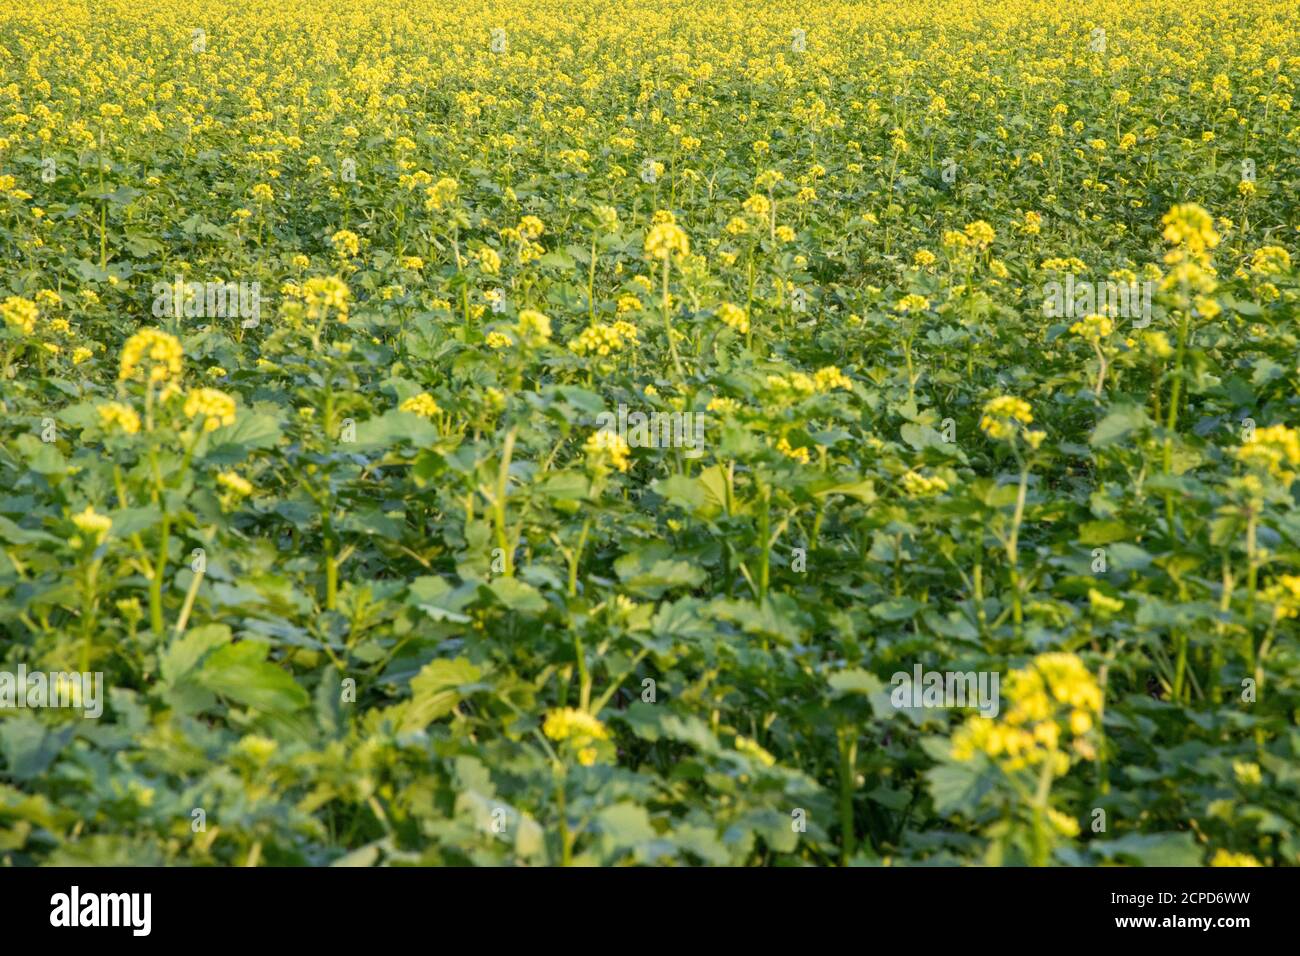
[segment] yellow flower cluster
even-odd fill
[[[909,497],[920,498],[934,496],[948,490],[949,486],[946,480],[938,476],[926,476],[914,471],[910,470],[902,474],[900,481],[904,491]]]
[[[339,255],[347,257],[356,256],[359,250],[359,238],[356,233],[350,230],[338,230],[331,237],[331,243]]]
[[[440,414],[441,410],[432,396],[425,392],[421,392],[404,400],[399,407],[400,411],[411,413],[430,419]]]
[[[223,471],[217,474],[217,481],[220,485],[239,497],[245,497],[253,493],[253,486],[247,479],[232,471]]]
[[[184,414],[191,419],[200,419],[202,427],[205,431],[212,431],[220,427],[233,424],[236,417],[236,404],[233,398],[222,391],[208,387],[202,387],[188,392],[183,408]]]
[[[1235,450],[1235,457],[1246,467],[1269,475],[1289,485],[1296,477],[1295,467],[1300,466],[1300,432],[1281,424],[1264,428],[1256,429],[1251,438]]]
[[[1248,854],[1234,852],[1223,849],[1218,849],[1209,864],[1213,867],[1258,867],[1263,866],[1256,858]]]
[[[985,248],[992,244],[996,235],[995,231],[989,223],[983,220],[977,220],[966,225],[963,231],[969,243],[974,246],[981,249]]]
[[[8,296],[0,305],[0,317],[3,317],[4,324],[19,331],[25,335],[30,335],[34,332],[38,313],[37,305],[30,300],[19,296]]]
[[[1059,776],[1068,769],[1073,755],[1092,760],[1096,752],[1087,736],[1101,713],[1103,698],[1099,684],[1077,655],[1054,651],[1036,656],[1027,666],[1009,674],[1001,691],[1010,704],[997,719],[971,715],[952,735],[952,757],[967,761],[979,752],[999,762],[1008,772],[1049,763],[1052,773]]]
[[[750,332],[750,320],[745,310],[733,303],[722,303],[717,310],[718,318],[726,325],[739,333],[744,334]]]
[[[994,440],[1011,441],[1021,429],[1034,421],[1030,404],[1017,397],[1004,395],[994,398],[985,404],[979,427]],[[1030,435],[1041,436],[1042,432],[1026,432],[1026,438],[1035,448],[1041,437],[1031,440]]]
[[[125,343],[120,358],[119,381],[134,380],[139,372],[146,372],[148,381],[152,383],[165,383],[179,378],[182,370],[183,349],[179,341],[168,333],[155,329],[143,329],[130,337]]]
[[[1092,343],[1096,343],[1110,336],[1114,330],[1114,322],[1107,316],[1095,313],[1086,316],[1080,321],[1073,324],[1069,330],[1073,333]]]
[[[706,411],[725,415],[733,414],[740,409],[740,403],[734,399],[727,397],[714,397],[707,403]]]
[[[1264,589],[1261,593],[1264,600],[1274,605],[1275,609],[1274,614],[1278,620],[1300,617],[1300,576],[1292,575],[1280,575],[1278,579]]]
[[[1251,257],[1250,271],[1257,275],[1279,275],[1289,272],[1291,265],[1290,256],[1286,249],[1272,244],[1255,249]]]
[[[575,752],[579,763],[583,766],[592,766],[597,759],[598,751],[594,744],[609,739],[609,732],[603,723],[583,710],[567,707],[554,709],[548,712],[543,722],[543,734],[557,743],[567,743]]]
[[[577,337],[568,343],[568,349],[579,355],[595,355],[603,357],[621,351],[628,342],[636,342],[636,328],[629,323],[620,321],[613,324],[596,323],[583,330]]]
[[[138,434],[140,427],[140,418],[132,407],[118,402],[105,402],[96,407],[101,427],[106,430],[119,429],[126,434],[131,435]]]
[[[1194,257],[1199,258],[1218,245],[1221,237],[1215,230],[1212,216],[1202,207],[1192,202],[1173,206],[1162,220],[1164,226],[1163,235],[1165,240]],[[1166,261],[1174,262],[1181,261],[1180,255]]]
[[[776,450],[788,458],[802,464],[808,464],[810,460],[810,451],[805,447],[793,447],[785,436],[781,436],[776,445]]]
[[[524,309],[519,312],[517,329],[520,336],[527,342],[538,343],[544,342],[550,339],[552,333],[550,319],[544,314],[534,309]]]
[[[426,188],[424,206],[427,211],[439,211],[456,201],[459,189],[459,185],[457,181],[449,177],[444,177]]]
[[[108,516],[99,514],[94,510],[93,506],[88,505],[83,511],[72,516],[73,523],[78,530],[89,538],[96,544],[100,543],[107,535],[112,526],[112,520]]]
[[[1099,614],[1104,615],[1115,614],[1123,611],[1125,605],[1123,601],[1109,596],[1094,588],[1090,588],[1088,594],[1090,607]]]
[[[817,392],[824,393],[835,389],[852,390],[852,381],[835,366],[825,366],[817,371],[813,377],[814,386]]]
[[[644,249],[647,256],[652,259],[665,261],[671,258],[680,260],[689,254],[690,246],[687,234],[679,226],[672,222],[662,222],[653,226],[648,233],[644,243]]]
[[[304,282],[300,293],[307,306],[309,317],[315,320],[326,316],[329,309],[333,309],[338,313],[340,321],[346,322],[349,308],[350,289],[341,278],[331,276],[327,277],[314,277]]]
[[[626,472],[630,465],[630,448],[626,441],[616,432],[608,429],[600,429],[593,432],[585,442],[583,448],[589,468],[598,474],[602,474],[612,467],[621,472]]]

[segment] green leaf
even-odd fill
[[[66,460],[55,444],[42,441],[34,435],[24,432],[15,439],[15,444],[32,471],[44,475],[65,474],[67,467]]]
[[[1080,523],[1078,534],[1080,544],[1089,546],[1108,544],[1131,536],[1132,532],[1126,522],[1115,520],[1106,520]]]
[[[1125,439],[1133,432],[1146,428],[1153,424],[1144,409],[1137,405],[1117,406],[1097,425],[1090,439],[1091,445],[1098,448],[1105,447]]]
[[[244,706],[272,713],[288,713],[304,707],[309,703],[309,696],[287,671],[266,661],[270,647],[257,642],[245,641],[238,644],[228,645],[209,655],[197,677],[198,683],[212,692]]]
[[[481,670],[464,658],[449,659],[439,658],[424,666],[411,681],[412,697],[404,709],[399,725],[399,732],[410,732],[424,729],[429,723],[450,713],[459,701],[464,699],[457,688],[478,682],[482,674]]]
[[[541,614],[547,609],[548,604],[537,589],[519,579],[511,577],[500,577],[491,582],[490,589],[499,601],[511,610],[526,614]]]
[[[1132,833],[1113,840],[1093,841],[1087,846],[1108,861],[1124,862],[1145,866],[1198,866],[1201,862],[1201,853],[1191,832],[1173,832],[1169,833]]]
[[[277,420],[270,415],[254,413],[241,410],[234,423],[217,429],[208,434],[206,458],[222,462],[231,462],[243,459],[250,451],[275,447],[282,434]]]
[[[859,668],[853,668],[834,673],[828,679],[828,683],[833,691],[838,695],[851,694],[860,694],[868,696],[882,691],[884,687],[883,682],[873,674]]]
[[[433,444],[438,439],[438,431],[428,419],[414,413],[397,410],[390,410],[382,415],[357,424],[355,445],[359,448],[388,448],[407,442],[417,447]]]

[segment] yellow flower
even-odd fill
[[[359,250],[359,238],[356,233],[349,230],[339,230],[332,235],[330,241],[339,255],[347,257],[356,256]]]
[[[489,246],[483,246],[474,254],[480,269],[484,274],[495,275],[499,272],[501,261],[499,254]]]
[[[76,528],[84,535],[92,539],[95,544],[101,543],[112,526],[112,520],[107,516],[96,513],[93,506],[88,505],[83,511],[72,516],[72,520]]]
[[[1087,736],[1101,712],[1102,692],[1095,679],[1076,655],[1062,652],[1039,654],[1024,668],[1012,672],[1003,683],[1003,696],[1009,703],[998,717],[972,716],[953,733],[952,753],[955,760],[969,760],[977,753],[982,753],[1000,762],[1008,772],[1049,764],[1053,773],[1059,775],[1069,768],[1072,754],[1092,760],[1097,753]],[[1068,750],[1061,745],[1068,737],[1070,744]]]
[[[106,402],[96,407],[102,429],[109,430],[116,428],[129,435],[138,434],[140,427],[140,418],[131,406],[116,402]]]
[[[537,343],[548,341],[552,334],[551,322],[548,316],[538,311],[531,309],[524,309],[519,312],[517,328],[519,335],[528,342]]]
[[[852,381],[835,366],[825,366],[817,371],[814,375],[814,384],[817,392],[824,393],[836,389],[852,390]]]
[[[1073,838],[1079,836],[1080,828],[1078,821],[1049,807],[1046,812],[1050,824],[1059,834],[1068,838]]]
[[[493,331],[488,333],[485,339],[485,344],[492,349],[500,349],[508,347],[513,344],[513,340],[507,335],[497,331]]]
[[[456,180],[449,177],[442,177],[434,185],[427,187],[425,191],[426,199],[424,204],[426,209],[432,211],[439,211],[448,205],[455,202],[458,195],[459,185]]]
[[[1259,785],[1262,781],[1261,767],[1256,763],[1252,762],[1234,761],[1233,766],[1234,775],[1237,781],[1248,786]]]
[[[1213,867],[1258,867],[1263,866],[1256,858],[1248,854],[1231,852],[1225,849],[1218,849],[1209,864]]]
[[[232,471],[223,471],[217,474],[217,482],[223,487],[228,489],[239,497],[245,497],[253,493],[253,485],[245,478]]]
[[[174,336],[157,329],[143,329],[130,337],[124,344],[120,359],[119,380],[124,381],[135,379],[138,372],[146,371],[149,383],[165,383],[179,378],[182,370],[183,349],[180,343]]]
[[[674,223],[660,223],[653,226],[647,235],[644,246],[647,257],[660,260],[666,260],[670,257],[680,259],[689,254],[689,240],[685,232]]]
[[[349,309],[350,290],[344,281],[337,277],[313,277],[304,282],[301,290],[303,299],[307,305],[309,318],[319,319],[327,314],[328,309],[332,308],[338,313],[340,321],[346,322]]]
[[[1080,321],[1075,323],[1071,326],[1070,331],[1090,342],[1095,343],[1110,336],[1114,330],[1114,323],[1109,317],[1094,313],[1086,316]]]
[[[545,233],[545,225],[538,217],[531,215],[522,217],[517,227],[518,231],[522,238],[530,241],[535,240]]]
[[[1143,334],[1142,341],[1144,345],[1156,358],[1166,359],[1174,355],[1174,349],[1167,336],[1163,331],[1151,331]]]
[[[744,309],[731,303],[722,303],[717,310],[717,316],[727,326],[742,334],[748,333],[750,329],[749,318]]]
[[[598,474],[602,474],[611,467],[626,473],[630,464],[630,448],[626,441],[616,432],[608,429],[600,429],[593,432],[584,443],[583,450],[586,455],[588,467]]]
[[[274,195],[270,185],[263,183],[259,183],[252,188],[251,195],[254,200],[260,202],[269,202],[273,201]]]
[[[1300,465],[1300,432],[1280,424],[1256,430],[1247,442],[1235,450],[1235,456],[1246,467],[1269,474],[1288,485],[1296,477],[1293,469]]]
[[[583,710],[569,707],[550,710],[543,721],[543,733],[550,739],[557,742],[576,739],[591,741],[609,739],[609,732],[603,723]]]
[[[440,414],[441,410],[432,396],[425,391],[405,399],[399,406],[400,411],[412,413],[430,419]]]
[[[1003,395],[990,400],[984,407],[980,428],[994,440],[1010,441],[1019,430],[1018,426],[1026,426],[1033,421],[1032,411],[1028,403],[1017,397]]]
[[[808,464],[810,460],[810,453],[806,447],[792,447],[786,437],[782,436],[778,441],[776,446],[776,450],[788,458],[802,464]]]
[[[16,329],[26,335],[30,335],[34,332],[38,311],[36,304],[32,301],[18,296],[8,296],[0,305],[0,315],[3,319],[5,324]]]
[[[1274,605],[1274,617],[1279,620],[1300,617],[1300,576],[1290,575],[1281,575],[1261,592],[1263,599]]]
[[[1256,249],[1252,255],[1251,260],[1250,271],[1257,275],[1275,275],[1284,274],[1290,270],[1291,262],[1290,255],[1283,247],[1268,245]]]
[[[206,431],[212,431],[220,427],[233,424],[236,416],[236,404],[233,398],[219,390],[207,387],[192,390],[187,394],[183,412],[189,419],[201,419],[202,428]]]
[[[625,331],[631,329],[634,334],[636,329],[628,323],[623,322],[613,325],[598,323],[588,327],[568,343],[568,348],[576,354],[581,355],[591,354],[604,357],[621,351],[626,341]]]
[[[723,414],[733,414],[740,409],[740,404],[734,399],[727,397],[715,397],[708,402],[706,411]]]
[[[902,475],[900,480],[904,491],[909,497],[916,498],[928,497],[939,494],[947,490],[949,486],[945,480],[938,476],[928,477],[914,471],[909,470]]]
[[[897,311],[904,313],[916,311],[924,311],[930,307],[930,301],[925,297],[915,293],[907,295],[900,299],[896,306]]]
[[[964,233],[969,242],[976,247],[982,248],[992,244],[995,238],[995,231],[990,224],[982,220],[978,220],[965,226]]]
[[[1220,238],[1214,227],[1212,218],[1206,210],[1192,202],[1173,206],[1162,220],[1164,225],[1163,236],[1171,244],[1185,248],[1194,255],[1198,255],[1217,246]]]

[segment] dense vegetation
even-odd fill
[[[247,4],[241,0],[25,0],[0,15],[0,669],[104,675],[102,716],[66,708],[0,708],[0,858],[8,863],[353,864],[1295,864],[1300,858],[1300,732],[1297,289],[1297,22],[1293,0],[1027,0],[870,3],[536,0]],[[999,676],[997,716],[903,695],[892,676],[921,671]]]

